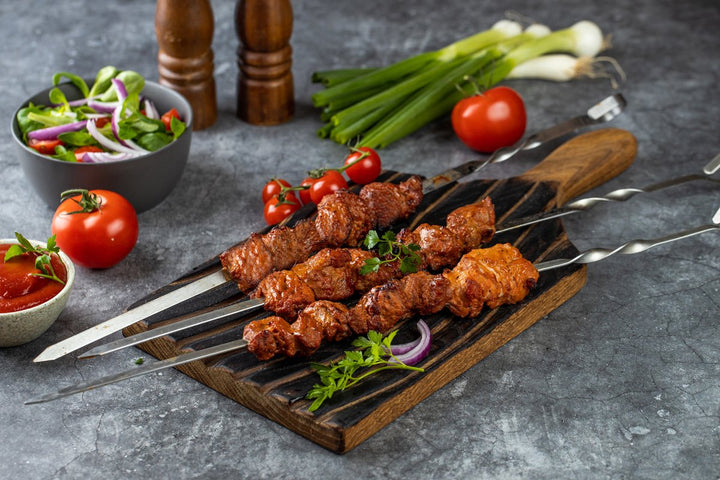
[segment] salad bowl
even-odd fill
[[[40,153],[25,143],[17,120],[18,111],[29,105],[50,105],[49,96],[52,86],[28,98],[14,113],[11,126],[12,134],[15,141],[18,160],[28,182],[43,201],[54,210],[59,205],[62,192],[73,189],[103,189],[115,192],[126,198],[138,213],[148,210],[161,202],[169,195],[181,178],[189,156],[191,141],[193,115],[191,105],[182,95],[171,89],[157,83],[146,81],[141,94],[153,101],[158,111],[163,112],[175,108],[186,125],[185,131],[175,140],[156,151],[126,159],[95,163],[71,162],[57,159]],[[57,85],[69,101],[83,97],[81,91],[70,82]]]

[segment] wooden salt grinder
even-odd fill
[[[214,21],[212,8],[208,0],[157,0],[155,19],[155,30],[159,48],[158,59],[159,83],[169,87],[183,95],[191,104],[193,111],[193,130],[202,130],[214,124],[217,119],[217,106],[213,59],[212,42],[214,30]]]
[[[248,123],[256,125],[276,125],[290,120],[294,113],[294,88],[292,72],[292,50],[289,43],[293,25],[293,14],[290,0],[238,0],[235,12],[235,21],[236,31],[240,44],[237,54],[238,65],[240,70],[237,83],[237,116]]]

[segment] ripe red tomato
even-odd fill
[[[167,131],[171,131],[171,122],[173,117],[180,120],[179,112],[174,107],[161,116],[161,120],[165,126]]]
[[[29,146],[37,151],[42,154],[51,155],[55,154],[55,148],[64,144],[59,139],[45,140],[28,139],[28,146]]]
[[[327,170],[324,174],[313,183],[310,190],[310,195],[312,200],[315,204],[319,204],[323,197],[326,195],[342,189],[346,189],[348,186],[347,182],[341,173],[336,170]]]
[[[381,172],[382,169],[381,160],[376,151],[368,147],[359,147],[347,156],[343,165],[351,165],[344,170],[347,175],[353,182],[364,185],[375,181]]]
[[[311,188],[298,190],[298,194],[304,206],[309,203],[312,202],[311,193]],[[301,182],[300,186],[303,187],[305,186],[310,187],[315,183],[317,179],[310,176],[308,176]]]
[[[136,213],[131,204],[119,194],[105,190],[74,190],[65,193],[71,194],[61,202],[52,219],[52,233],[56,235],[56,244],[74,263],[87,268],[108,268],[116,264],[126,257],[135,246],[138,236],[138,223]]]
[[[272,197],[265,205],[264,210],[264,217],[267,224],[272,225],[279,223],[293,213],[301,208],[301,204],[298,198],[291,192],[290,192],[285,195],[284,201],[279,201],[277,195]]]
[[[512,145],[522,138],[525,131],[527,120],[525,107],[522,99],[518,93],[509,87],[499,86],[473,96],[462,99],[455,106],[451,115],[451,120],[454,131],[461,141],[471,148],[481,152],[492,152],[502,147]]]
[[[273,178],[267,182],[263,188],[262,193],[262,199],[264,204],[268,202],[272,197],[282,193],[283,187],[287,188],[291,188],[291,184],[285,180],[277,178]]]

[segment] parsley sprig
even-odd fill
[[[384,370],[395,369],[402,369],[423,372],[424,369],[407,365],[398,360],[391,352],[391,343],[397,333],[396,329],[385,336],[375,331],[369,331],[366,337],[359,337],[351,344],[361,350],[345,351],[345,356],[337,362],[332,362],[328,365],[313,363],[312,366],[320,377],[320,383],[314,385],[305,397],[314,400],[309,408],[311,412],[316,410],[336,392],[345,390],[369,376]]]
[[[46,247],[34,246],[21,234],[15,231],[15,236],[19,243],[11,246],[7,250],[3,261],[6,262],[13,258],[26,254],[30,254],[35,256],[35,267],[42,273],[33,273],[32,275],[52,280],[64,284],[65,282],[58,277],[55,272],[51,262],[51,256],[58,253],[59,249],[56,244],[55,234],[48,239]]]
[[[363,242],[364,246],[371,250],[377,247],[378,257],[374,257],[366,260],[359,272],[364,275],[373,272],[377,272],[382,264],[400,261],[400,269],[403,274],[416,273],[421,262],[421,258],[417,253],[420,249],[419,245],[413,243],[405,244],[397,241],[395,233],[391,231],[386,231],[381,238],[375,230],[371,230],[366,236]]]

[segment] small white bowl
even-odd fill
[[[64,253],[60,251],[60,257],[67,269],[67,280],[63,289],[56,295],[42,304],[26,309],[14,312],[0,313],[0,347],[8,347],[22,345],[36,339],[46,331],[57,319],[67,303],[75,278],[75,271],[73,263]],[[17,239],[0,239],[0,244],[17,244]],[[47,246],[44,242],[29,240],[32,245]]]

